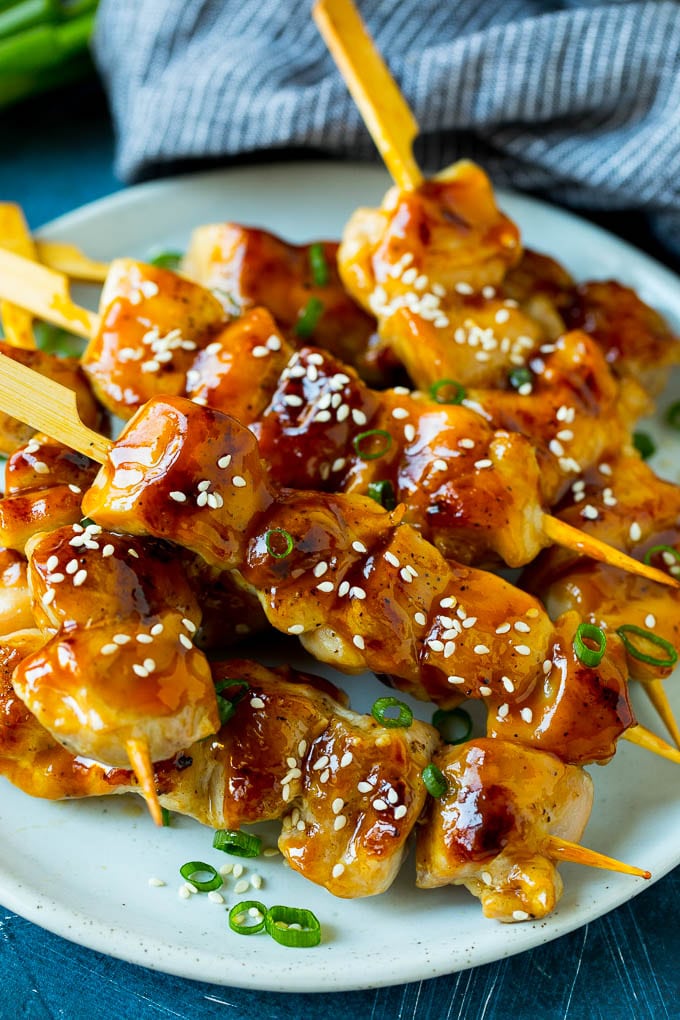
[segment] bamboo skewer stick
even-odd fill
[[[396,84],[351,0],[318,0],[312,11],[314,19],[337,65],[388,170],[399,188],[403,190],[415,190],[422,182],[423,178],[412,152],[412,144],[419,131],[417,121]]]
[[[648,751],[677,764],[680,764],[680,750],[679,750],[646,728],[640,725],[636,725],[623,732],[622,737],[632,743],[643,748]]]
[[[674,716],[663,681],[658,678],[640,683],[642,687],[667,729],[677,747],[680,748],[680,728]]]
[[[550,836],[545,846],[547,856],[556,861],[570,862],[595,868],[617,872],[647,879],[651,879],[651,872],[630,865],[570,841],[564,840],[556,836]]]
[[[37,258],[40,263],[73,279],[81,281],[101,283],[105,281],[109,268],[109,264],[91,259],[75,245],[60,242],[46,241],[37,238],[34,242],[37,253]]]
[[[0,245],[29,260],[36,260],[36,248],[20,207],[13,203],[0,203]],[[31,313],[7,300],[1,300],[0,305],[0,315],[5,339],[12,346],[25,349],[35,349],[35,339],[33,331],[33,317]]]
[[[126,751],[134,773],[141,789],[151,817],[157,826],[162,826],[162,813],[155,784],[153,765],[150,757],[148,744],[143,738],[129,739],[126,743]]]
[[[71,298],[68,278],[63,274],[4,250],[0,250],[0,299],[10,300],[15,304],[30,311],[34,317],[53,323],[89,340],[99,330],[100,320],[98,315],[77,305]]]

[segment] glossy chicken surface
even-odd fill
[[[417,884],[424,889],[451,884],[464,885],[480,899],[485,916],[508,922],[542,918],[553,910],[562,893],[562,881],[546,845],[551,835],[578,842],[590,815],[593,794],[591,778],[579,767],[562,763],[554,755],[497,739],[479,739],[458,746],[441,748],[433,758],[448,783],[443,797],[431,800],[426,821],[417,834]]]
[[[293,245],[264,230],[232,223],[206,225],[194,231],[183,267],[188,276],[207,287],[227,294],[236,307],[243,311],[259,306],[267,307],[294,347],[309,336],[316,345],[327,349],[344,361],[360,369],[362,375],[375,376],[376,369],[370,367],[366,360],[366,352],[375,329],[375,321],[354,302],[342,286],[337,267],[338,244],[330,241],[317,242],[313,245]],[[316,304],[319,313],[310,320],[308,312],[310,300]]]
[[[29,545],[29,577],[37,622],[49,638],[41,648],[18,664],[13,677],[14,688],[24,703],[58,741],[73,752],[114,765],[126,765],[128,740],[145,738],[153,760],[160,760],[218,729],[218,715],[209,668],[204,657],[191,640],[201,619],[198,603],[171,551],[124,536],[104,532],[92,524],[58,529],[33,539]]]

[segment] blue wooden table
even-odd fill
[[[680,897],[680,868],[613,913],[568,936],[514,958],[455,975],[400,987],[324,995],[279,995],[201,984],[155,973],[76,946],[0,908],[0,1019],[135,1020],[142,1018],[208,1018],[277,1020],[325,1017],[352,1020],[408,1020],[425,1017],[452,1020],[537,1020],[657,1020],[680,1017],[680,926],[675,915],[675,899]],[[85,85],[0,115],[4,151],[0,160],[0,199],[20,201],[32,227],[122,186],[112,173],[113,139],[102,96],[95,88]],[[627,237],[660,254],[639,220],[627,216]]]

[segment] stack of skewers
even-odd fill
[[[268,233],[231,223],[198,228],[179,271],[123,258],[105,267],[62,245],[35,247],[15,210],[4,209],[0,278],[3,322],[0,441],[8,457],[5,498],[0,502],[1,658],[0,772],[32,796],[59,798],[141,791],[158,822],[162,806],[229,830],[263,820],[281,820],[280,849],[292,868],[341,897],[368,896],[389,888],[415,831],[418,886],[465,885],[481,900],[485,915],[509,922],[544,917],[562,893],[559,859],[648,875],[578,845],[593,803],[586,765],[610,763],[621,736],[679,763],[680,750],[637,724],[628,693],[631,679],[647,691],[676,745],[680,736],[663,689],[679,648],[680,489],[652,474],[631,442],[635,421],[651,408],[680,345],[659,316],[618,283],[577,285],[554,260],[522,249],[517,228],[499,209],[484,171],[466,162],[424,181],[409,151],[416,126],[350,6],[320,3],[316,15],[396,181],[380,209],[356,211],[339,246],[326,241],[295,247]],[[340,688],[312,676],[225,655],[224,646],[268,628],[296,637],[313,657],[346,673],[373,672],[397,690],[364,716],[351,711]],[[432,703],[444,718],[472,698],[487,708],[486,736],[448,745],[435,727],[416,721],[398,691]],[[34,349],[34,318],[66,328],[88,340],[82,360],[60,358]],[[104,281],[98,316],[76,306],[70,297],[68,276]],[[518,587],[492,570],[523,568]],[[126,422],[115,442],[109,439],[114,418]]]

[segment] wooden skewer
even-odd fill
[[[548,856],[554,860],[576,863],[600,869],[613,871],[647,879],[651,879],[651,872],[635,867],[572,842],[560,838],[556,836],[550,836],[545,847]]]
[[[71,298],[68,278],[63,274],[4,250],[0,250],[0,299],[8,300],[29,311],[36,317],[66,329],[89,340],[98,332],[100,322],[99,316],[75,304]]]
[[[675,763],[680,764],[680,751],[648,729],[639,725],[630,728],[623,733],[622,737],[630,742],[664,758]]]
[[[636,560],[617,549],[557,518],[543,514],[542,524],[544,533],[554,543],[571,549],[589,557],[670,587],[680,588],[680,582],[667,573]]]
[[[126,741],[126,749],[131,766],[134,772],[153,820],[158,827],[162,826],[162,813],[155,784],[154,772],[147,742],[143,739],[137,738]]]
[[[90,258],[76,246],[61,242],[45,241],[38,239],[34,242],[36,246],[38,262],[75,280],[91,282],[104,282],[109,270],[108,264]]]
[[[349,0],[318,0],[311,13],[336,63],[390,174],[401,190],[415,190],[422,182],[422,175],[412,153],[412,144],[419,131],[418,124],[372,40],[354,4]]]
[[[642,687],[667,729],[677,747],[680,748],[680,728],[675,718],[662,680],[658,678],[641,682]]]
[[[83,454],[101,464],[105,463],[113,444],[110,440],[84,425],[79,416],[75,392],[6,356],[0,356],[0,408],[24,423]]]
[[[36,248],[20,207],[14,203],[0,203],[0,245],[29,260],[36,260]],[[10,345],[25,349],[35,349],[35,338],[33,332],[33,317],[31,313],[7,300],[1,300],[0,305],[0,315],[5,339]]]

